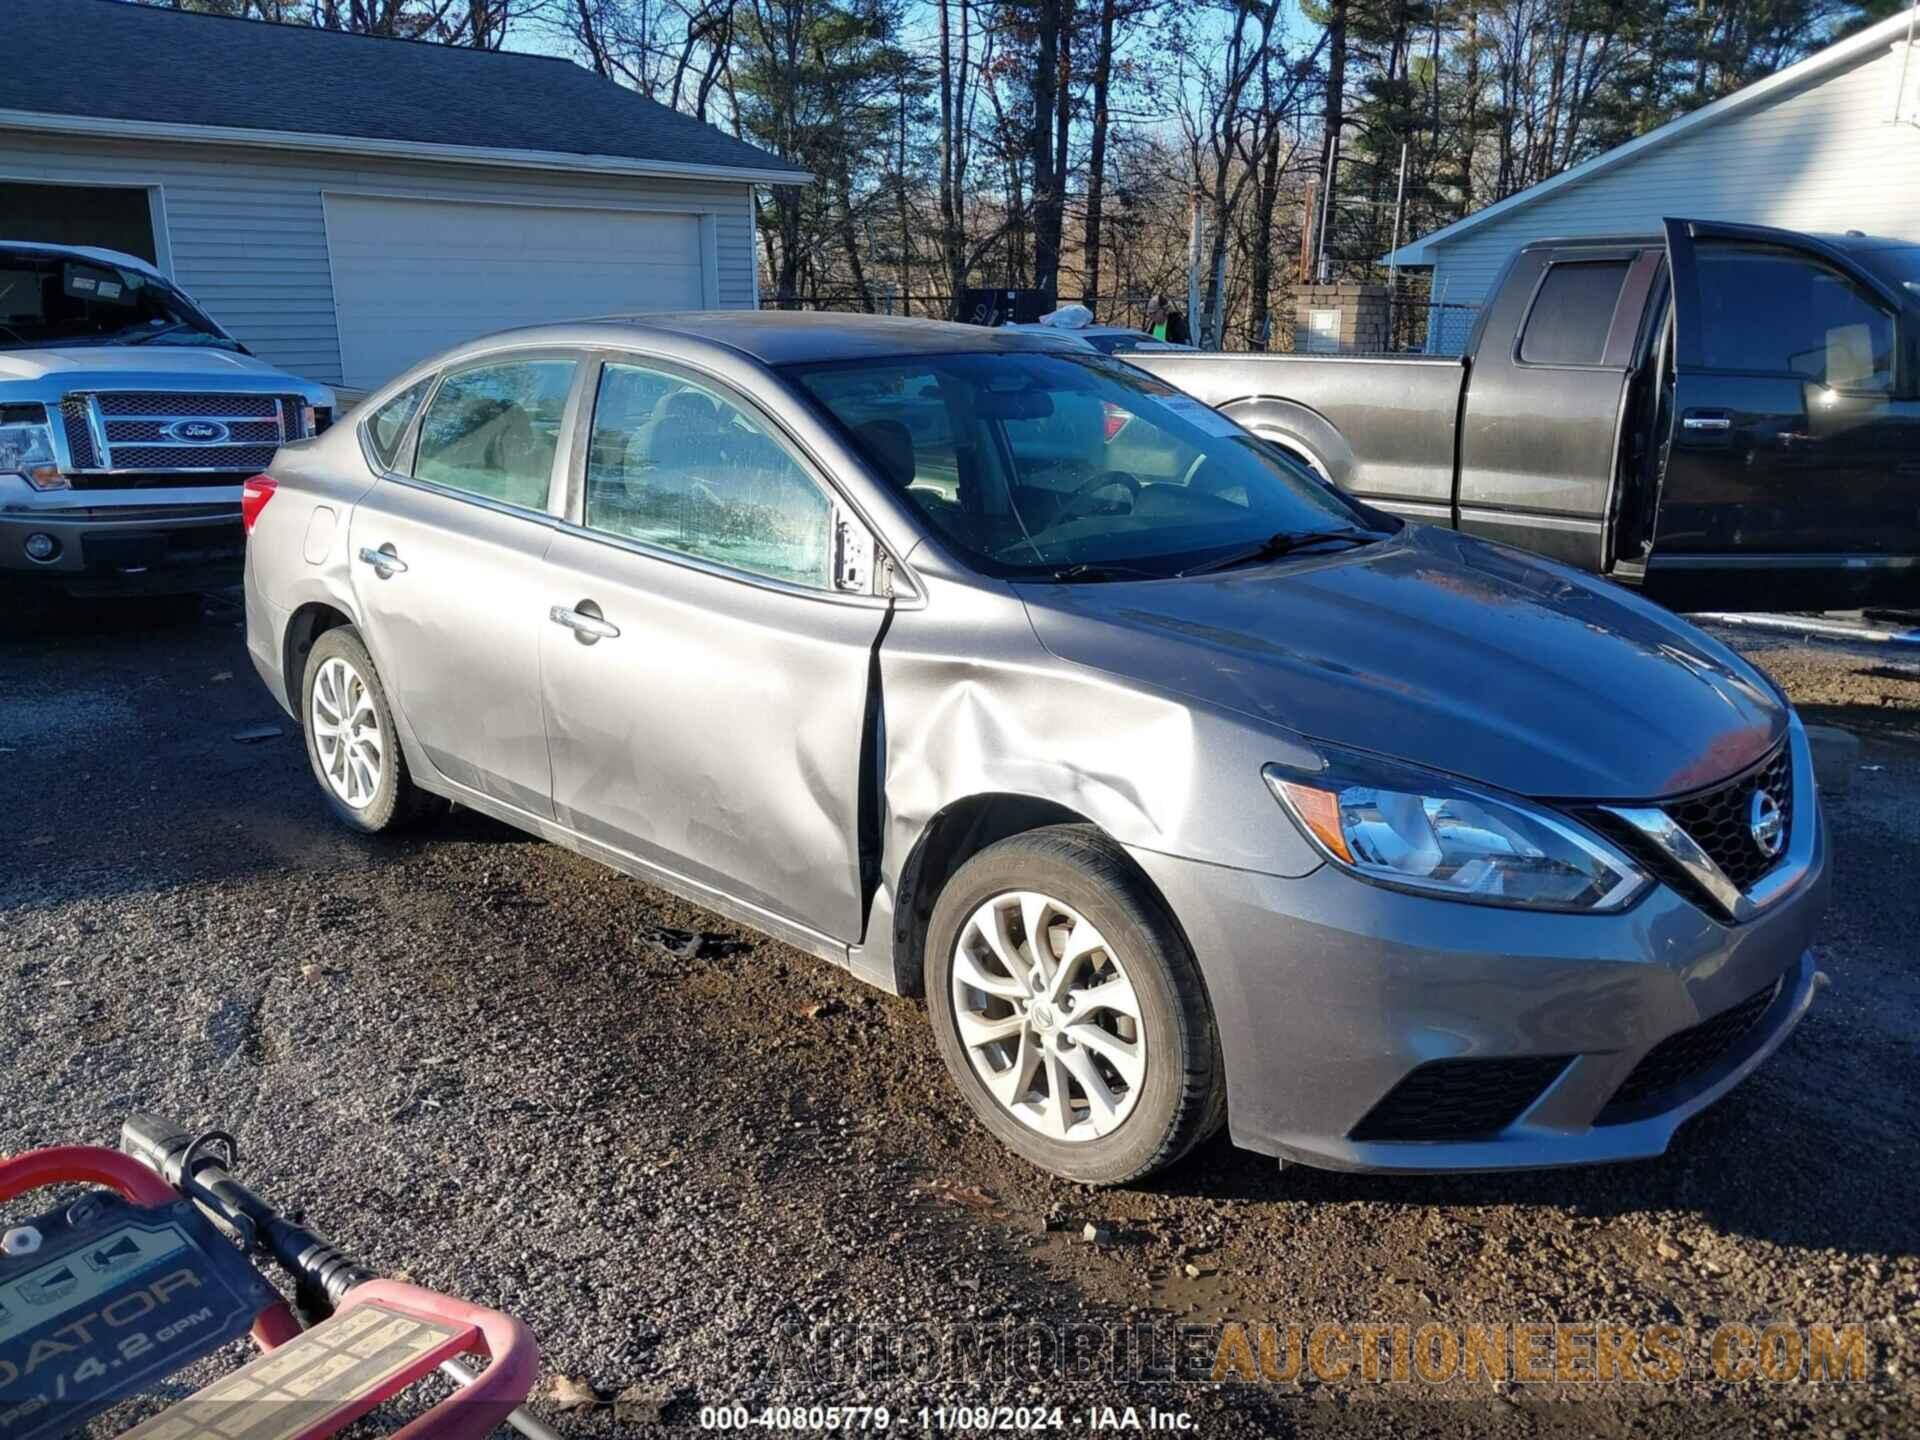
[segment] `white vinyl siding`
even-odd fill
[[[1594,176],[1514,209],[1434,248],[1435,298],[1468,304],[1484,299],[1511,253],[1531,240],[1563,235],[1656,233],[1663,217],[1741,222],[1810,231],[1841,232],[1849,229],[1920,240],[1920,123],[1891,121],[1899,51],[1880,49],[1874,56],[1771,101],[1695,129]]]
[[[343,378],[322,194],[368,194],[570,205],[696,216],[711,228],[711,304],[716,308],[746,308],[755,303],[750,185],[743,182],[624,177],[336,156],[315,152],[143,141],[107,141],[0,129],[0,178],[156,187],[166,228],[161,265],[220,322],[266,361],[303,377],[337,385]]]

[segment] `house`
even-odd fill
[[[1406,245],[1385,259],[1401,268],[1432,267],[1432,298],[1449,306],[1477,304],[1490,293],[1507,259],[1526,242],[1563,235],[1657,233],[1664,217],[1738,222],[1820,232],[1864,231],[1920,241],[1920,23],[1904,12],[1822,50],[1804,61]],[[1433,327],[1456,351],[1466,326]]]
[[[150,259],[263,359],[312,379],[364,389],[440,347],[501,327],[588,314],[757,305],[753,187],[809,180],[790,164],[559,58],[455,48],[94,0],[5,0],[0,5],[0,54],[8,57],[0,93],[0,237],[106,246]]]

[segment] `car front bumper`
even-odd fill
[[[1599,916],[1534,913],[1425,898],[1372,886],[1330,865],[1294,880],[1134,850],[1130,852],[1167,899],[1199,961],[1220,1030],[1232,1138],[1243,1147],[1324,1168],[1408,1172],[1514,1169],[1622,1161],[1661,1154],[1680,1125],[1755,1070],[1805,1014],[1820,981],[1809,946],[1828,891],[1825,821],[1817,818],[1811,862],[1790,893],[1744,924],[1724,925],[1661,885],[1624,914]],[[1530,1074],[1511,1122],[1467,1136],[1457,1132],[1466,1107],[1485,1099],[1486,1076]],[[1630,1106],[1618,1097],[1643,1061],[1670,1080]],[[1436,1061],[1522,1061],[1533,1065],[1439,1067],[1408,1079]],[[1395,1139],[1369,1138],[1382,1113],[1399,1116]],[[1450,1105],[1448,1094],[1449,1075],[1464,1087]],[[1694,1030],[1725,1014],[1720,1027]]]
[[[0,493],[0,575],[39,582],[75,595],[160,594],[231,583],[239,578],[245,548],[237,485],[173,489],[33,492],[14,476]],[[50,559],[34,559],[27,552],[27,541],[36,534],[50,537],[56,550]]]

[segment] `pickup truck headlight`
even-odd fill
[[[45,423],[0,423],[0,474],[20,474],[32,485],[41,490],[66,489],[70,482],[60,471],[54,455],[51,430]]]
[[[1592,913],[1620,911],[1635,901],[1651,883],[1648,876],[1606,840],[1567,817],[1513,797],[1481,791],[1439,775],[1362,756],[1327,751],[1326,769],[1309,773],[1268,764],[1262,771],[1267,784],[1314,846],[1348,873],[1383,886],[1467,902],[1526,909]]]

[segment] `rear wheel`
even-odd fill
[[[309,650],[302,692],[302,720],[310,762],[331,810],[345,825],[366,833],[378,833],[405,825],[436,808],[435,798],[412,784],[396,733],[392,709],[370,656],[354,627],[343,626],[324,632]]]
[[[954,875],[936,903],[928,938],[927,987],[937,1042],[961,1092],[989,1130],[1020,1155],[1063,1177],[1086,1183],[1117,1184],[1137,1179],[1176,1161],[1224,1120],[1223,1080],[1216,1029],[1195,962],[1163,904],[1119,849],[1090,827],[1072,825],[1018,835],[980,852]]]

